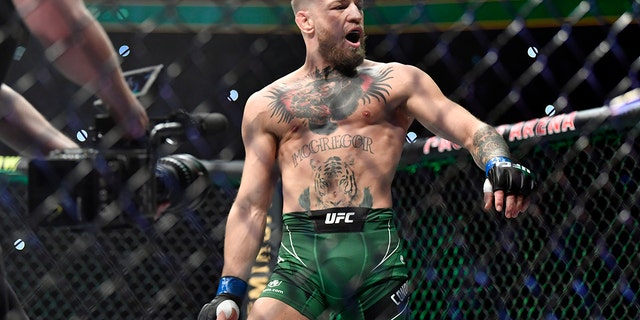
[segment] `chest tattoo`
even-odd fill
[[[388,83],[393,68],[389,67],[381,70],[368,68],[362,68],[354,77],[348,77],[337,72],[331,72],[327,73],[318,71],[312,77],[312,81],[293,86],[283,86],[270,91],[271,102],[269,104],[272,118],[277,118],[278,123],[289,123],[295,119],[302,119],[312,132],[319,134],[328,135],[334,132],[337,127],[337,121],[343,120],[353,114],[360,104],[367,104],[374,100],[385,103],[391,87]]]

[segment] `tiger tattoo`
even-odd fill
[[[310,160],[314,175],[313,200],[311,196],[310,188],[307,187],[299,199],[299,203],[305,210],[310,210],[313,201],[314,210],[339,207],[372,207],[372,197],[368,186],[361,190],[358,187],[355,174],[352,168],[354,160],[350,157],[346,162],[337,156],[332,156],[323,163],[315,159]]]

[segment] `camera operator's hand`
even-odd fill
[[[238,320],[240,316],[239,307],[247,290],[247,283],[239,278],[228,276],[221,277],[216,297],[211,301],[203,306],[198,316],[198,320]]]
[[[128,137],[136,139],[145,136],[149,121],[146,111],[144,108],[135,97],[130,97],[131,101],[131,105],[117,107],[113,106],[109,106],[109,111],[116,123],[122,127]]]
[[[529,194],[535,189],[537,185],[535,177],[529,169],[512,161],[505,157],[495,157],[487,162],[486,169],[486,179],[483,188],[484,194],[485,210],[490,210],[493,206],[497,212],[504,212],[506,218],[514,218],[527,209],[530,203]]]

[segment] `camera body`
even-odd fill
[[[185,154],[171,155],[158,159],[156,155],[158,144],[149,134],[142,139],[130,140],[123,138],[118,128],[108,116],[101,115],[95,118],[95,127],[90,130],[91,148],[57,150],[44,158],[31,160],[28,169],[28,203],[30,215],[36,225],[45,226],[78,226],[89,224],[100,226],[143,225],[150,223],[161,206],[164,211],[195,209],[203,200],[210,185],[207,171],[204,165],[195,157]],[[166,123],[174,123],[175,117],[155,121],[156,126]]]

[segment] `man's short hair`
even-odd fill
[[[293,10],[294,14],[298,11],[302,10],[304,5],[307,5],[309,2],[309,0],[291,0],[291,6]]]

